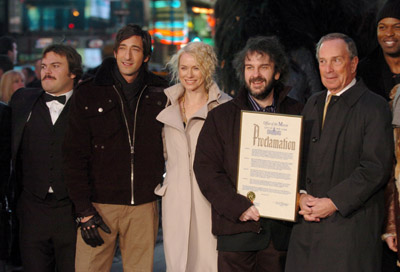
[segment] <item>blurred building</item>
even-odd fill
[[[216,0],[98,0],[65,0],[61,1],[47,0],[0,0],[0,35],[10,34],[17,39],[19,55],[17,64],[22,65],[32,63],[41,56],[42,49],[51,43],[62,42],[74,46],[83,57],[86,69],[97,66],[105,56],[112,55],[112,48],[116,31],[127,23],[136,23],[149,30],[154,38],[154,53],[151,66],[155,69],[161,69],[172,54],[183,45],[193,40],[201,40],[213,45],[213,27],[214,23],[213,8]]]

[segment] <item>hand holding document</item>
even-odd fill
[[[239,164],[237,188],[239,193],[247,197],[260,212],[260,216],[282,220],[291,221],[296,221],[298,207],[297,200],[300,156],[302,128],[302,116],[242,111],[241,124]]]

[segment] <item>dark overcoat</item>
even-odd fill
[[[241,110],[253,110],[248,100],[248,90],[242,89],[236,98],[221,105],[210,111],[198,138],[194,163],[194,169],[199,188],[212,206],[212,232],[219,237],[247,233],[259,233],[263,230],[263,235],[258,236],[256,241],[249,242],[249,237],[243,238],[247,240],[240,250],[244,251],[267,247],[271,239],[276,249],[286,252],[292,224],[278,220],[266,219],[265,225],[261,226],[260,220],[241,222],[238,217],[253,204],[244,196],[237,193],[236,182],[237,184]],[[287,96],[291,87],[287,87],[280,91],[277,100],[276,113],[299,115],[303,108],[303,104]]]
[[[383,187],[388,180],[392,166],[393,152],[393,137],[391,125],[391,114],[386,101],[381,97],[368,90],[361,80],[339,97],[333,98],[327,113],[323,130],[321,130],[322,116],[327,92],[323,91],[310,98],[303,111],[305,126],[302,172],[300,188],[306,190],[308,194],[321,198],[326,197],[330,198],[339,210],[320,222],[307,222],[302,219],[294,226],[289,246],[286,271],[297,271],[352,272],[356,271],[373,272],[380,271],[380,252],[381,242],[380,237],[383,218]]]
[[[9,107],[4,103],[0,102],[0,260],[6,259],[8,257],[9,245],[10,229],[8,209],[6,199],[6,189],[10,173],[11,149],[11,111]]]

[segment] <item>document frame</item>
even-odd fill
[[[299,205],[299,196],[298,191],[303,131],[303,117],[298,115],[292,115],[249,111],[241,110],[241,116],[238,167],[237,191],[248,198],[253,203],[260,213],[261,217],[294,222],[297,220]]]

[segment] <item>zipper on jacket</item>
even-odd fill
[[[146,89],[147,85],[145,85],[141,91],[139,96],[137,102],[135,110],[135,116],[133,128],[132,143],[131,148],[132,162],[131,167],[132,165],[131,180],[131,190],[132,194],[131,203],[133,206],[134,202],[134,188],[133,184],[134,178],[134,162],[133,157],[134,153],[135,141],[136,128],[137,120],[136,120],[137,118],[139,103],[143,94],[144,90]]]
[[[129,127],[124,108],[124,105],[123,100],[117,89],[116,88],[114,84],[113,87],[119,98],[121,103],[121,108],[124,119],[127,132],[130,149],[131,169],[131,203],[133,206],[134,202],[134,151],[135,139],[136,127],[137,115],[139,103],[143,93],[147,86],[146,84],[144,87],[141,91],[136,105],[134,122],[132,135],[130,134]]]

